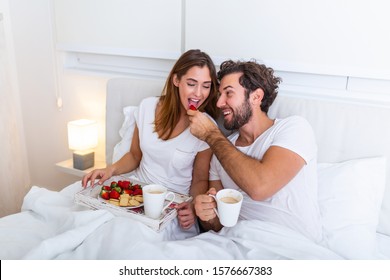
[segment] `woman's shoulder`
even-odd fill
[[[156,107],[157,104],[159,100],[159,97],[155,96],[151,97],[147,97],[142,100],[139,105],[139,106],[141,109],[144,108],[150,109],[151,108]]]
[[[147,97],[141,100],[143,101],[140,102],[140,106],[142,104],[156,104],[158,102],[159,98],[158,96],[149,96],[151,97]]]

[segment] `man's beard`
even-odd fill
[[[225,119],[224,124],[225,129],[230,130],[237,130],[248,122],[252,116],[252,109],[250,105],[249,100],[245,100],[242,104],[241,106],[234,110],[233,111],[233,117],[231,121],[229,122]]]

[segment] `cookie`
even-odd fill
[[[117,199],[111,199],[113,198],[109,199],[109,203],[114,205],[119,206],[119,200]]]
[[[129,206],[134,207],[135,206],[139,206],[140,204],[141,203],[133,198],[129,200],[128,205]]]
[[[123,194],[120,196],[119,205],[120,206],[128,206],[128,204],[130,196],[127,194]]]

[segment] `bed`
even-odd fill
[[[315,131],[319,148],[318,161],[319,200],[325,238],[324,243],[316,244],[297,232],[277,224],[259,221],[239,221],[235,227],[222,229],[220,233],[206,232],[194,237],[174,241],[165,234],[156,233],[137,221],[117,216],[106,210],[92,210],[74,202],[74,196],[81,188],[79,181],[68,186],[58,193],[39,186],[33,186],[24,199],[21,212],[0,219],[0,259],[212,259],[299,259],[331,260],[346,259],[390,259],[390,179],[390,167],[386,162],[390,155],[390,126],[383,124],[390,116],[390,107],[359,104],[337,100],[322,100],[312,97],[296,97],[282,90],[269,113],[271,118],[298,114],[308,119]],[[134,109],[144,97],[159,95],[163,86],[163,80],[141,80],[126,78],[114,78],[107,82],[106,115],[106,159],[108,163],[119,158],[129,146]]]

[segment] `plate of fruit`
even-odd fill
[[[117,180],[119,181],[114,181],[108,184],[103,184],[101,188],[100,192],[98,196],[98,200],[115,205],[115,206],[122,207],[130,209],[137,208],[143,206],[143,201],[142,186],[137,183],[132,184],[129,180]]]

